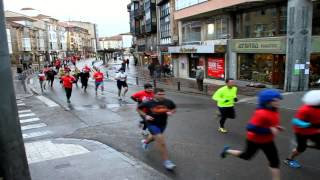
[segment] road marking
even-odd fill
[[[28,119],[20,120],[20,122],[21,124],[26,123],[40,121],[40,119],[38,118],[32,118]]]
[[[23,134],[23,138],[26,139],[30,139],[31,138],[43,136],[47,135],[52,134],[52,131],[38,131],[40,132],[27,133]]]
[[[37,98],[43,102],[49,107],[55,107],[60,106],[58,104],[47,98],[43,96],[36,96]]]
[[[56,159],[61,158],[62,158],[88,153],[91,151],[80,145],[72,144],[58,144],[54,143],[51,141],[36,141],[38,142],[25,143],[25,147],[28,160],[28,164],[39,162]]]
[[[37,123],[39,124],[34,124],[23,126],[21,126],[21,130],[26,130],[40,128],[48,126],[44,123]]]
[[[25,117],[34,116],[37,114],[33,113],[29,113],[27,114],[19,114],[19,118]]]
[[[18,114],[23,113],[31,112],[31,110],[21,110],[17,112],[20,113]]]
[[[17,106],[25,106],[27,104],[23,103],[18,103]]]

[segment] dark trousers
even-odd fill
[[[199,91],[203,91],[203,80],[201,79],[197,79],[197,83],[198,89]]]
[[[234,107],[219,107],[220,115],[221,119],[220,120],[220,127],[223,128],[224,128],[225,123],[227,118],[234,119],[235,117],[235,112]]]
[[[70,99],[72,92],[72,88],[65,88],[67,100],[71,100]]]
[[[263,151],[269,162],[269,166],[272,168],[279,168],[280,164],[280,162],[277,149],[273,141],[268,143],[257,143],[247,140],[246,143],[246,148],[244,152],[239,156],[240,158],[246,160],[250,160],[256,153],[260,148]]]

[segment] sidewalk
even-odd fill
[[[32,178],[34,180],[90,180],[88,179],[97,180],[165,180],[169,178],[153,169],[143,163],[138,161],[131,157],[120,153],[110,147],[98,142],[89,140],[71,139],[60,138],[59,139],[39,141],[25,144],[27,154]]]

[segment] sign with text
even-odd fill
[[[208,68],[207,73],[209,77],[211,77],[219,79],[224,79],[225,75],[225,63],[224,58],[213,58],[209,57],[208,60]]]

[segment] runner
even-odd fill
[[[81,88],[84,88],[84,92],[86,92],[88,85],[88,81],[90,77],[90,68],[83,68],[81,73],[80,74],[80,78],[82,86]]]
[[[45,74],[42,72],[41,71],[38,75],[38,77],[40,85],[40,86],[42,93],[45,88],[46,90],[45,86],[45,83],[44,82],[46,78]]]
[[[247,134],[246,147],[245,151],[241,151],[229,149],[229,147],[225,146],[220,156],[224,159],[227,155],[231,155],[246,160],[250,160],[256,153],[260,149],[262,150],[268,159],[272,177],[273,180],[280,180],[280,171],[279,167],[280,163],[276,146],[274,142],[274,137],[283,129],[280,125],[280,121],[278,109],[279,107],[279,103],[282,98],[281,94],[276,90],[271,89],[267,89],[260,92],[258,96],[258,106],[253,115],[247,126]]]
[[[142,149],[147,150],[149,143],[155,140],[157,143],[163,160],[163,164],[165,168],[169,170],[173,170],[176,166],[174,163],[169,160],[167,147],[166,146],[165,139],[163,134],[166,128],[168,116],[174,114],[176,109],[176,105],[170,100],[165,98],[165,93],[163,89],[156,88],[154,91],[154,99],[146,102],[144,102],[139,105],[137,110],[139,114],[145,118],[147,122],[148,130],[150,131],[151,135],[148,136],[147,139],[142,140]],[[143,110],[147,108],[147,113]]]
[[[144,83],[144,90],[140,91],[137,92],[132,95],[131,98],[132,99],[136,102],[138,103],[138,105],[144,102],[152,100],[154,96],[153,91],[153,87],[150,83],[146,83],[145,85]],[[142,120],[141,119],[140,124],[142,127],[142,134],[146,136],[147,134],[148,136],[147,125],[147,124],[143,116],[141,116]],[[145,113],[148,111],[144,111]]]
[[[287,165],[293,168],[300,168],[301,166],[299,162],[295,158],[305,151],[307,147],[311,148],[320,149],[320,90],[313,90],[306,93],[302,100],[305,103],[298,110],[292,122],[297,144],[296,148],[292,150],[292,152],[288,158],[284,161]],[[309,144],[308,141],[309,140],[315,144]]]
[[[69,71],[67,71],[65,75],[66,76],[64,76],[61,78],[63,83],[63,87],[64,87],[66,92],[67,102],[70,103],[70,99],[72,92],[72,87],[75,80],[76,79],[72,76],[71,76]]]
[[[72,70],[72,76],[74,76],[76,80],[75,81],[76,87],[78,87],[78,83],[77,85],[79,78],[80,74],[80,71],[76,66],[74,70]]]
[[[235,114],[234,103],[238,101],[237,96],[237,87],[235,87],[234,80],[229,78],[229,79],[226,80],[226,85],[220,88],[216,91],[212,97],[213,100],[217,101],[217,105],[220,112],[220,125],[218,131],[222,133],[226,133],[228,132],[225,128],[225,123],[227,118],[233,119],[235,118]]]
[[[64,68],[60,68],[59,73],[60,84],[62,84],[62,78],[65,74]]]
[[[101,93],[103,94],[104,89],[104,85],[103,80],[104,80],[104,76],[102,72],[101,73],[99,68],[96,69],[98,70],[94,73],[93,77],[95,80],[95,92],[97,97],[99,85],[101,88]]]
[[[122,68],[121,67],[119,71],[116,75],[115,78],[117,81],[118,92],[118,96],[119,100],[125,100],[125,96],[128,90],[128,86],[126,82],[127,80],[127,74],[126,74],[124,69]],[[122,96],[121,98],[121,93],[123,87],[124,91],[122,95]]]
[[[60,59],[57,59],[55,62],[55,67],[57,71],[58,73],[61,66],[61,62]]]
[[[46,73],[47,80],[48,82],[48,86],[53,87],[53,83],[55,78],[55,75],[57,75],[57,72],[51,67],[53,66],[49,66],[49,69]]]

